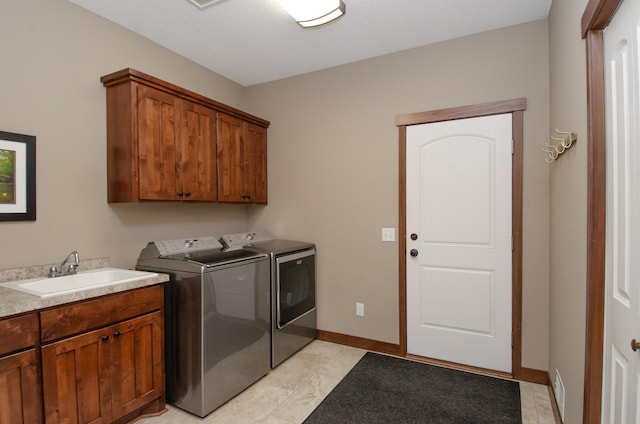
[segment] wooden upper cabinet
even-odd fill
[[[247,202],[266,203],[266,132],[270,122],[132,69],[125,69],[100,78],[107,90],[107,173],[109,202],[172,201]],[[239,156],[226,156],[226,152],[239,152]],[[219,181],[222,176],[226,182]]]
[[[216,112],[208,108],[193,103],[183,102],[182,113],[182,147],[181,151],[182,161],[181,175],[182,185],[181,190],[188,199],[201,201],[217,200],[216,140]]]
[[[137,124],[138,158],[139,196],[140,200],[177,200],[181,184],[178,180],[180,174],[179,170],[181,166],[181,154],[180,150],[181,142],[179,130],[180,120],[180,105],[176,97],[153,88],[142,86],[137,86]]]
[[[242,173],[243,171],[243,156],[242,154],[244,137],[243,122],[236,118],[220,113],[218,116],[218,135],[217,146],[218,168],[218,199],[222,202],[243,202],[244,189]]]
[[[246,128],[244,150],[244,162],[245,166],[244,170],[245,188],[246,193],[250,196],[248,201],[252,203],[261,203],[266,204],[268,199],[267,196],[267,133],[266,128],[249,123],[247,123]]]
[[[267,203],[267,183],[266,128],[249,123],[219,112],[218,117],[218,201],[226,202]]]

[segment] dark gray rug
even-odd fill
[[[521,423],[521,409],[519,383],[410,361],[368,352],[303,423],[305,424],[377,424],[433,423],[454,424],[502,424]]]

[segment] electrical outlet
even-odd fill
[[[362,303],[356,303],[356,315],[359,316],[364,316],[364,304]]]
[[[395,228],[382,228],[382,241],[394,241],[396,240],[395,233]]]

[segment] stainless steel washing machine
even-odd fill
[[[221,242],[231,248],[241,246],[243,249],[261,253],[267,253],[271,259],[271,367],[274,368],[317,337],[316,292],[316,246],[312,243],[290,240],[274,239],[267,233],[251,233],[239,233],[222,235]]]
[[[168,273],[171,277],[165,288],[165,357],[167,402],[202,418],[268,373],[270,368],[270,257],[263,252],[240,249],[224,249],[215,236],[149,243],[141,252],[136,269]]]

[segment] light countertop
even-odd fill
[[[105,287],[89,288],[82,291],[43,298],[7,287],[0,286],[0,318],[50,307],[124,291],[153,285],[169,281],[169,275],[149,273],[151,277],[138,280],[110,285]],[[0,283],[35,278],[44,276],[51,265],[38,265],[40,266],[0,270]],[[109,267],[109,258],[104,258],[83,260],[78,270],[83,271]]]

